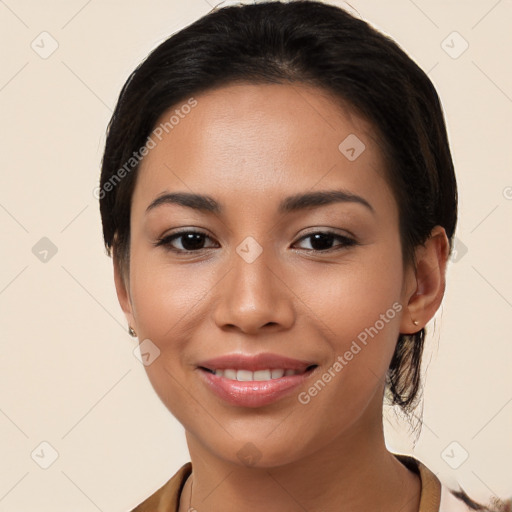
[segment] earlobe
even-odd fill
[[[404,298],[408,312],[402,318],[400,332],[404,334],[412,334],[422,329],[433,318],[441,303],[444,295],[446,281],[445,276],[449,250],[449,243],[444,228],[436,226],[423,246],[418,246],[415,253],[416,261],[416,269],[410,269],[414,274],[416,285],[415,289],[409,292]]]
[[[128,325],[136,330],[136,323],[134,318],[129,289],[128,277],[123,274],[119,258],[116,255],[115,250],[113,250],[112,258],[113,262],[114,278],[116,291],[119,303],[124,313],[128,323]]]

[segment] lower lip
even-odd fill
[[[273,403],[289,394],[303,383],[315,370],[310,370],[303,374],[287,376],[282,378],[263,381],[240,381],[228,379],[199,368],[198,369],[202,379],[213,392],[222,399],[232,405],[252,408],[261,407]]]

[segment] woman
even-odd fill
[[[113,258],[117,294],[133,336],[138,336],[148,377],[161,400],[185,428],[191,461],[134,511],[277,511],[400,510],[404,512],[453,512],[478,507],[462,493],[451,493],[425,465],[413,458],[390,453],[385,446],[382,422],[383,396],[408,413],[418,400],[420,362],[427,324],[441,304],[445,287],[445,273],[458,215],[456,182],[440,101],[429,78],[394,42],[339,8],[311,1],[231,6],[215,10],[165,41],[134,71],[123,88],[110,124],[103,161],[99,194],[105,244]]]

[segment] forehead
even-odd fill
[[[141,162],[134,198],[146,204],[166,190],[202,192],[229,200],[229,195],[246,196],[265,203],[283,192],[297,193],[316,188],[340,187],[369,194],[381,192],[386,187],[384,165],[378,141],[371,125],[352,110],[324,90],[310,86],[294,84],[231,84],[194,96],[195,105],[190,109],[188,98],[164,112],[155,127],[159,136],[151,135],[155,145]]]

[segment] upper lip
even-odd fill
[[[251,371],[255,371],[267,369],[290,369],[300,371],[304,371],[310,366],[315,366],[315,363],[291,358],[276,354],[268,353],[262,353],[254,355],[246,355],[239,353],[232,353],[210,359],[200,362],[197,366],[211,370],[224,369],[239,369]]]

